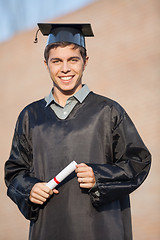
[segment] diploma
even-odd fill
[[[69,165],[64,168],[58,175],[49,181],[46,185],[47,186],[51,189],[53,189],[62,181],[73,172],[76,168],[77,163],[74,161],[72,161]]]

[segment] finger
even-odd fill
[[[53,189],[53,193],[55,194],[59,194],[59,191],[57,189]]]
[[[41,190],[51,195],[52,194],[53,194],[52,188],[51,190],[47,185],[46,187],[46,183],[42,183],[41,188]]]
[[[77,173],[80,172],[84,172],[89,171],[93,172],[93,169],[90,167],[86,165],[85,166],[81,166],[77,167],[76,171],[77,169]]]
[[[79,163],[81,164],[77,164],[76,167],[79,168],[77,167],[82,167],[89,166],[84,163]]]
[[[81,183],[95,183],[95,179],[93,178],[88,178],[90,177],[86,178],[78,178],[78,182]]]
[[[46,202],[47,199],[39,196],[40,195],[32,194],[34,195],[29,197],[29,198],[31,202],[39,204],[44,204],[42,203]]]
[[[85,188],[89,189],[93,187],[95,185],[92,183],[80,183],[80,187],[83,188]]]
[[[47,188],[49,188],[48,194],[51,196],[52,194],[53,196],[53,192],[54,193],[52,189],[51,190],[48,186]]]
[[[76,169],[76,173],[82,172],[91,171],[87,168],[89,167],[79,167]]]
[[[76,165],[76,169],[75,171],[76,173],[81,170],[78,169],[83,168],[89,167],[86,165],[87,164],[81,163]]]
[[[36,204],[43,205],[44,202],[36,199],[32,199],[32,197],[30,200],[31,202]]]
[[[43,183],[42,190],[50,195],[54,194],[53,193],[53,190],[46,185],[48,183]]]
[[[83,178],[90,177],[94,177],[94,176],[93,172],[88,171],[86,172],[81,172],[77,173],[77,177]]]
[[[44,202],[46,201],[49,196],[49,194],[47,197],[43,197],[43,196],[38,194],[34,192],[33,192],[30,197],[30,199],[33,199],[38,200]]]
[[[32,189],[33,191],[38,193],[40,191],[46,192],[48,194],[50,190],[51,189],[47,187],[46,184],[47,183],[38,183],[34,185]]]
[[[32,191],[30,195],[32,195],[30,196],[36,198],[40,200],[42,199],[46,199],[50,197],[50,194],[47,193],[39,190],[38,192]]]
[[[31,192],[31,196],[35,195],[35,194],[43,197],[44,198],[48,198],[50,195],[48,191],[49,190],[42,189],[37,186],[35,186]]]
[[[49,187],[49,193],[51,196],[54,192],[54,194],[58,194],[60,192],[56,189],[50,189]]]

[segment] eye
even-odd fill
[[[79,61],[78,60],[77,58],[73,58],[72,57],[71,62],[75,63]]]
[[[53,60],[52,63],[57,64],[61,61],[58,60]]]
[[[60,59],[56,58],[53,58],[49,61],[53,64],[59,64],[60,63]]]

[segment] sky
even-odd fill
[[[94,0],[0,0],[0,42],[6,41],[10,38],[16,33],[22,30],[26,30],[34,28],[37,24],[37,22],[40,22],[49,20],[63,15],[78,9],[90,3],[96,1]]]

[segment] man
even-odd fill
[[[44,35],[49,35],[48,42],[44,52],[46,66],[53,82],[53,88],[50,94],[44,99],[35,102],[29,105],[21,112],[17,122],[10,157],[5,166],[5,179],[8,189],[8,195],[18,206],[23,215],[31,221],[29,239],[34,240],[54,239],[59,240],[81,239],[88,240],[132,240],[129,194],[141,185],[147,176],[150,168],[151,156],[126,112],[119,104],[110,99],[91,92],[86,85],[82,85],[82,78],[83,72],[88,62],[85,46],[85,36],[93,36],[90,24],[39,24],[39,28]],[[78,163],[76,171],[68,177],[56,188],[52,190],[45,184],[73,160]]]

